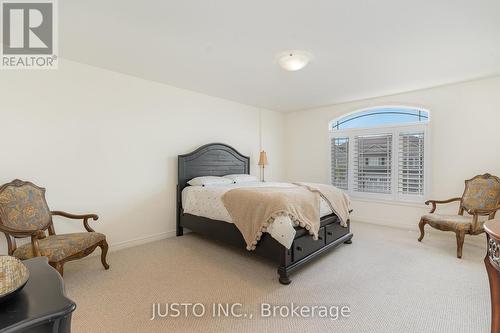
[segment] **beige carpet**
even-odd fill
[[[490,308],[488,280],[483,266],[484,248],[466,243],[464,249],[464,257],[461,261],[455,257],[455,237],[452,233],[428,234],[422,243],[417,243],[417,233],[408,231],[364,224],[354,224],[353,229],[355,234],[352,245],[343,245],[320,258],[292,276],[293,282],[288,287],[278,284],[275,266],[244,251],[221,245],[192,234],[111,253],[109,257],[110,271],[104,271],[97,256],[67,264],[65,268],[65,282],[68,296],[76,301],[77,309],[73,317],[73,332],[82,332],[287,332],[489,332]],[[351,317],[337,320],[325,319],[303,319],[259,318],[260,303],[287,304],[291,302],[302,305],[348,305],[352,312]],[[151,321],[152,303],[182,302],[203,303],[208,307],[204,318],[165,318]],[[254,318],[212,318],[208,313],[211,303],[244,303],[244,311],[254,314]]]

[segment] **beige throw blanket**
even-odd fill
[[[295,185],[301,186],[306,188],[313,192],[317,192],[329,205],[331,209],[339,218],[342,226],[347,227],[347,221],[349,217],[350,203],[349,196],[345,192],[338,188],[333,186],[324,184],[316,183],[308,183],[296,182]]]
[[[339,216],[342,225],[346,226],[349,212],[349,199],[341,190],[329,185],[305,183],[297,183],[297,187],[284,188],[280,187],[266,187],[240,188],[231,190],[222,195],[222,200],[232,220],[243,236],[249,250],[254,250],[263,233],[276,217],[284,215],[290,217],[293,222],[309,231],[313,238],[317,239],[320,226],[320,220],[319,209],[321,196],[328,202],[332,210]]]
[[[244,237],[248,250],[254,250],[263,233],[276,217],[283,215],[289,216],[292,220],[305,229],[317,240],[320,223],[319,209],[320,201],[320,197],[318,193],[309,190],[304,187],[292,187],[288,188],[278,187],[255,187],[253,188],[243,188],[233,189],[227,192],[222,196],[222,200],[231,217],[233,222]]]

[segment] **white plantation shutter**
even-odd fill
[[[331,138],[331,180],[333,185],[339,188],[346,190],[348,189],[348,168],[349,142],[349,138],[345,137],[346,138]]]
[[[361,192],[381,193],[390,194],[392,187],[391,181],[392,175],[392,134],[357,136],[355,138],[354,167],[354,186],[356,191]]]
[[[398,191],[400,194],[411,195],[424,195],[424,132],[413,132],[411,133],[399,133],[399,163],[398,186]]]
[[[330,122],[331,158],[331,184],[344,190],[354,197],[379,200],[389,200],[407,202],[422,202],[426,195],[429,176],[429,164],[430,160],[428,143],[429,133],[429,111],[413,107],[397,106],[385,106],[360,110],[354,113],[350,113]]]

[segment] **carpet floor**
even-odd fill
[[[66,294],[78,304],[71,323],[74,332],[266,332],[489,332],[491,315],[488,282],[483,262],[485,247],[465,243],[463,260],[455,257],[455,236],[451,233],[428,233],[422,243],[417,243],[417,232],[359,223],[353,225],[353,244],[345,244],[312,262],[305,268],[292,275],[292,284],[285,286],[278,284],[275,265],[246,252],[191,234],[109,253],[110,270],[104,271],[97,256],[69,263],[65,267]],[[348,318],[270,318],[259,315],[261,303],[288,306],[292,303],[307,306],[348,306],[351,312]],[[202,303],[207,313],[198,318],[193,315],[152,319],[153,303],[161,303],[160,310],[165,313],[165,303]],[[213,317],[212,308],[213,303],[241,303],[243,307],[234,309],[239,313],[246,313],[248,317]],[[195,312],[201,314],[199,305]]]

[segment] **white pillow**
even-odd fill
[[[194,178],[187,182],[189,185],[194,186],[206,186],[210,185],[231,184],[234,182],[229,179],[221,177],[213,176],[201,176],[203,177],[198,177]]]
[[[254,182],[258,181],[257,177],[247,174],[232,174],[224,176],[224,178],[230,179],[232,182],[237,183],[250,182]]]

